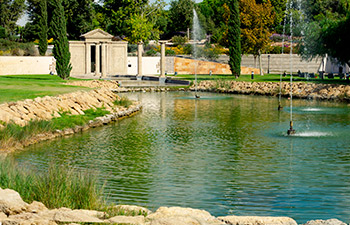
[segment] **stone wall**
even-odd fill
[[[175,57],[174,62],[174,71],[178,73],[179,74],[209,74],[211,70],[212,74],[231,74],[230,66],[228,64],[209,61],[196,60],[192,59],[185,58]],[[241,74],[250,74],[253,70],[254,74],[260,74],[259,70],[255,68],[241,67]]]
[[[280,84],[277,82],[253,82],[225,81],[221,82],[211,81],[202,81],[198,86],[198,90],[203,91],[210,91],[226,93],[245,94],[270,95],[275,96],[279,94],[279,90]],[[346,101],[350,101],[350,86],[346,85],[332,84],[322,84],[308,83],[296,82],[292,84],[293,98],[305,98],[310,99],[331,100]],[[290,89],[291,86],[290,83],[282,82],[282,96],[289,97]],[[194,86],[190,88],[194,90]]]
[[[0,75],[12,75],[35,74],[48,74],[51,72],[55,73],[55,64],[56,62],[53,56],[48,56],[0,56]]]
[[[72,115],[83,115],[86,109],[105,107],[109,112],[115,112],[116,108],[113,102],[119,97],[107,88],[103,88],[101,89],[93,90],[88,92],[82,91],[75,92],[52,97],[48,96],[35,98],[34,100],[30,99],[9,103],[0,104],[0,121],[7,123],[13,122],[21,126],[26,125],[31,120],[49,120],[55,117],[60,117],[59,112],[68,112]]]
[[[288,54],[262,54],[262,68],[266,74],[269,68],[271,73],[283,73],[285,70],[290,72],[292,64],[292,72],[296,72],[299,70],[303,72],[317,73],[322,61],[322,58],[317,58],[310,61],[303,60],[300,55],[294,54],[291,56]],[[255,59],[253,55],[242,55],[241,67],[248,67],[259,68],[259,62],[258,58]],[[223,63],[228,63],[229,57],[226,55],[221,55],[218,60]],[[270,55],[270,60],[268,59],[268,55]]]

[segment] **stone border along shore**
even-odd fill
[[[135,216],[118,216],[110,217],[107,213],[99,211],[79,209],[73,210],[68,208],[48,209],[43,203],[34,201],[30,204],[23,201],[20,195],[16,191],[9,189],[0,189],[0,224],[5,225],[12,225],[14,224],[25,225],[29,224],[34,225],[50,225],[65,224],[76,225],[76,223],[94,223],[117,224],[152,225],[231,225],[298,225],[294,219],[287,217],[269,217],[247,216],[231,216],[215,217],[206,211],[197,209],[176,207],[160,207],[154,212],[142,207],[129,205],[119,205],[113,206],[116,210],[120,210],[124,214],[137,215]],[[330,219],[328,220],[313,220],[306,223],[303,225],[347,225],[336,219]]]
[[[51,97],[49,96],[35,98],[34,100],[28,99],[21,101],[0,104],[0,121],[7,123],[13,122],[14,123],[21,126],[25,126],[30,120],[49,120],[55,117],[60,117],[59,112],[67,112],[72,115],[83,115],[85,110],[90,109],[94,109],[103,107],[111,113],[102,117],[98,117],[90,121],[83,126],[77,126],[73,128],[67,128],[63,130],[57,130],[36,135],[24,141],[13,143],[11,148],[1,149],[0,145],[0,153],[13,151],[42,141],[81,132],[88,129],[104,125],[124,117],[130,116],[142,109],[141,103],[135,102],[128,108],[114,105],[114,101],[121,98],[117,94],[113,93],[109,88],[104,87],[104,88],[87,91],[80,91]]]
[[[280,82],[252,82],[230,81],[203,81],[198,84],[197,91],[210,92],[228,93],[239,94],[251,94],[272,96],[276,96],[279,94]],[[350,102],[350,85],[330,84],[320,84],[310,83],[294,82],[292,85],[293,98],[311,99],[320,100],[329,100]],[[290,83],[286,82],[282,82],[282,90],[281,92],[283,97],[289,97],[290,93]],[[192,86],[189,90],[193,91],[196,89]]]

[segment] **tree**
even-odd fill
[[[39,27],[40,30],[39,35],[39,52],[41,56],[44,56],[46,53],[48,44],[47,41],[48,34],[47,36],[48,30],[47,5],[47,0],[41,0],[40,3],[40,10]]]
[[[347,51],[349,48],[349,39],[348,35],[349,29],[350,2],[343,0],[338,1],[322,0],[313,0],[310,2],[315,4],[307,7],[308,14],[310,22],[309,22],[306,29],[304,42],[301,46],[301,54],[303,58],[309,60],[316,57],[328,55],[339,60],[340,62],[349,64],[349,59]]]
[[[241,66],[241,40],[240,35],[241,37],[240,23],[239,4],[238,0],[229,0],[230,16],[228,23],[228,35],[229,49],[229,63],[231,70],[232,74],[235,75],[236,78],[240,76]]]
[[[262,4],[256,4],[255,0],[241,0],[240,8],[240,12],[242,39],[242,52],[245,54],[253,54],[254,56],[258,56],[260,51],[266,48],[270,44],[271,28],[274,22],[274,15],[272,6],[269,0]]]
[[[175,0],[170,3],[169,16],[170,21],[171,21],[169,25],[171,31],[175,32],[178,31],[187,31],[187,28],[193,27],[192,26],[194,3],[192,0],[191,0]]]
[[[0,3],[0,26],[4,27],[5,28],[7,33],[11,35],[13,35],[15,31],[17,21],[23,13],[25,8],[25,0],[1,0]]]
[[[149,41],[152,35],[153,24],[147,21],[148,20],[144,18],[140,15],[136,15],[132,17],[128,22],[131,32],[129,36],[128,37],[128,41],[133,44],[135,44],[139,42],[144,42],[144,43]],[[158,37],[159,39],[159,34]]]
[[[93,20],[95,15],[94,10],[94,0],[64,0],[62,4],[65,10],[65,14],[67,25],[67,30],[68,36],[70,40],[79,40],[81,35],[93,29]]]
[[[128,37],[132,42],[136,42],[142,39],[143,41],[151,39],[159,40],[159,35],[160,33],[158,28],[157,19],[161,14],[163,8],[165,4],[163,0],[152,1],[151,5],[148,0],[103,0],[103,12],[105,21],[98,20],[99,23],[103,24],[105,29],[109,32],[114,35],[124,35]],[[136,34],[138,31],[143,32],[146,30],[141,26],[147,27],[147,34]],[[100,18],[103,15],[99,14]],[[142,24],[137,24],[138,21]]]
[[[335,58],[341,62],[344,63],[348,64],[349,67],[350,65],[350,57],[349,53],[350,45],[350,40],[349,36],[350,28],[350,12],[349,12],[346,18],[335,22],[334,21],[330,23],[328,27],[321,34],[321,40],[323,40],[324,47],[329,56]]]
[[[120,35],[124,34],[124,35],[128,33],[128,25],[127,21],[129,21],[134,14],[140,14],[140,10],[145,7],[146,4],[148,4],[148,0],[103,0],[103,6],[104,12],[107,20],[106,31],[114,35]]]
[[[54,8],[52,18],[50,25],[53,33],[54,39],[54,43],[53,54],[56,60],[56,69],[58,76],[65,80],[69,78],[71,69],[72,69],[70,62],[69,42],[68,41],[66,29],[66,23],[64,9],[62,4],[62,0],[51,0],[51,4],[52,4]]]

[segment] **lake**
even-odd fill
[[[12,157],[22,165],[35,168],[44,173],[50,163],[54,162],[83,170],[89,170],[99,174],[100,183],[104,184],[109,201],[119,204],[132,204],[144,206],[154,210],[161,206],[177,206],[204,209],[216,216],[234,215],[267,216],[288,216],[301,223],[314,219],[324,219],[337,218],[345,222],[350,223],[350,109],[347,104],[301,100],[293,100],[293,114],[294,128],[297,132],[295,136],[288,136],[289,122],[289,102],[285,98],[282,103],[286,107],[281,111],[277,110],[278,105],[277,98],[269,97],[202,93],[202,99],[193,99],[193,93],[185,92],[172,92],[168,93],[130,93],[125,95],[132,99],[141,101],[144,109],[133,117],[124,119],[110,125],[90,130],[81,134],[36,144],[23,151],[14,153]]]

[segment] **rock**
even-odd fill
[[[109,223],[126,224],[141,225],[145,224],[145,217],[143,216],[115,216],[106,221],[106,222],[108,221]]]
[[[345,225],[347,224],[337,219],[329,219],[327,220],[313,220],[309,221],[305,224],[303,225]]]
[[[125,212],[126,213],[135,213],[135,215],[149,215],[153,212],[148,209],[143,207],[131,205],[115,205],[117,206],[113,206],[117,209]]]
[[[1,212],[0,213],[0,221],[2,221],[6,219],[7,219],[7,215],[5,213]]]
[[[191,225],[213,224],[218,225],[223,223],[212,216],[209,212],[202,210],[189,208],[173,207],[167,208],[169,207],[161,207],[155,212],[146,217],[150,222],[151,225],[159,224],[166,225],[182,225],[193,224]]]
[[[56,225],[58,224],[53,221],[37,219],[35,220],[30,220],[12,219],[7,219],[9,220],[2,221],[2,225]]]
[[[39,212],[48,210],[46,206],[42,203],[41,202],[33,201],[32,203],[27,206],[26,211],[30,213],[37,213]]]
[[[226,224],[237,225],[297,225],[296,221],[291,218],[287,217],[268,217],[248,216],[227,216],[223,217],[218,217],[219,220],[226,223]]]
[[[41,218],[48,220],[59,222],[75,222],[96,223],[100,223],[104,222],[101,218],[102,218],[106,215],[102,212],[100,212],[92,210],[74,210],[66,208],[61,208],[59,209],[50,210],[39,212],[37,215]]]
[[[6,214],[7,215],[13,215],[21,213],[25,211],[28,205],[28,204],[24,202],[20,196],[16,191],[8,189],[1,189],[0,187],[0,212],[2,212]]]

